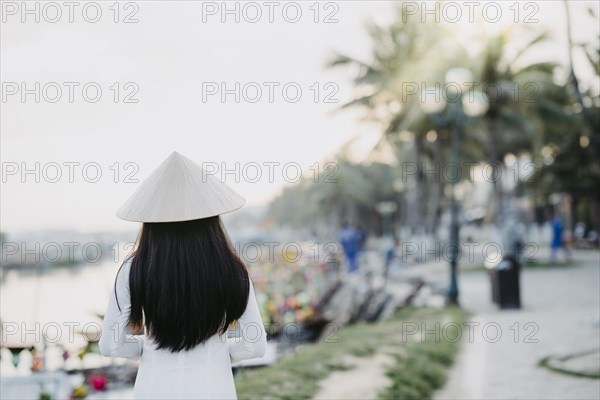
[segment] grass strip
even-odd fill
[[[327,340],[319,343],[302,345],[296,353],[285,357],[271,366],[240,371],[235,377],[238,399],[310,399],[318,392],[320,381],[328,376],[331,372],[354,368],[345,361],[349,354],[358,357],[372,357],[376,352],[391,348],[402,347],[407,351],[398,352],[406,355],[397,358],[398,362],[388,373],[394,383],[382,396],[392,399],[396,393],[429,393],[425,387],[417,391],[414,386],[438,387],[445,378],[445,372],[438,369],[450,365],[459,343],[434,343],[424,342],[423,345],[407,340],[403,332],[407,322],[419,325],[423,322],[434,322],[451,321],[461,324],[464,317],[463,310],[453,308],[441,309],[406,307],[385,321],[370,324],[362,322],[339,330],[335,335],[330,335]],[[399,371],[397,367],[405,365],[408,360],[413,379],[403,383],[393,371]],[[431,361],[433,366],[422,365]],[[415,369],[415,362],[421,365]]]
[[[446,332],[443,324],[439,329],[444,332],[438,336],[432,333],[420,335],[418,340],[407,343],[405,355],[395,355],[396,363],[387,372],[388,377],[392,380],[392,384],[380,394],[380,399],[388,399],[419,400],[432,398],[434,391],[445,384],[449,367],[451,366],[460,347],[460,329],[449,333],[453,326],[463,327],[466,313],[458,308],[447,308],[439,315],[434,315],[424,322],[428,333],[438,329],[431,326],[440,321],[439,316],[445,316],[450,324],[445,327],[450,328]]]
[[[538,366],[543,367],[555,372],[577,377],[586,378],[596,379],[600,379],[600,373],[593,371],[581,371],[564,368],[551,364],[554,357],[548,356],[539,359]]]

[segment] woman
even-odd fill
[[[240,208],[246,200],[211,175],[207,176],[199,165],[174,152],[140,187],[117,214],[121,219],[144,222],[134,252],[123,264],[118,272],[105,317],[99,346],[102,355],[141,360],[134,388],[134,398],[139,399],[212,399],[237,398],[230,363],[263,356],[266,350],[266,333],[256,301],[253,285],[244,264],[236,254],[222,226],[219,215]],[[239,336],[227,338],[227,331],[234,324]],[[135,335],[142,329],[145,335]]]

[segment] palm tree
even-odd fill
[[[543,62],[528,64],[521,61],[535,46],[548,40],[548,33],[532,31],[528,28],[518,27],[509,27],[484,39],[486,44],[482,54],[475,58],[472,68],[475,72],[475,79],[489,99],[489,108],[483,117],[485,128],[471,133],[486,144],[486,157],[492,168],[493,174],[493,199],[490,203],[492,219],[496,224],[501,222],[503,195],[501,189],[501,167],[504,158],[508,153],[533,152],[548,122],[564,118],[565,113],[552,94],[565,92],[553,82],[553,73],[557,65],[549,62]],[[512,56],[509,52],[509,44],[518,43],[518,38],[527,38]]]
[[[582,50],[587,57],[590,66],[596,77],[600,76],[600,45],[575,44],[571,37],[569,7],[565,1],[566,16],[568,24],[567,31],[570,60],[567,71],[569,79],[566,87],[571,90],[563,90],[561,99],[563,106],[569,113],[562,123],[548,124],[543,142],[545,146],[546,159],[539,162],[540,167],[532,183],[542,200],[551,193],[567,193],[571,195],[573,217],[590,225],[598,232],[600,227],[600,96],[592,87],[585,89],[576,75],[573,64],[573,51]],[[592,18],[597,19],[596,15],[590,11]]]
[[[431,87],[443,77],[448,60],[443,60],[440,55],[448,55],[453,58],[461,56],[460,50],[445,32],[444,27],[433,23],[422,23],[416,15],[408,15],[405,8],[399,8],[397,20],[387,27],[371,23],[367,27],[373,43],[372,57],[369,62],[338,54],[329,64],[329,67],[352,66],[358,69],[358,76],[354,79],[355,95],[353,99],[342,106],[342,108],[357,107],[366,111],[366,119],[382,124],[382,138],[395,146],[400,160],[408,161],[402,157],[403,148],[410,148],[416,172],[414,179],[415,192],[412,201],[413,226],[422,226],[427,212],[427,185],[424,175],[423,167],[432,154],[440,154],[444,151],[432,153],[432,148],[427,145],[424,135],[434,127],[421,110],[421,100],[419,90],[423,87]],[[408,140],[402,140],[402,133],[408,131],[412,132]],[[447,145],[442,139],[438,144]]]

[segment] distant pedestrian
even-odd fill
[[[565,254],[565,257],[567,260],[571,258],[571,254],[568,248],[565,243],[563,235],[564,235],[564,230],[562,222],[560,217],[557,213],[552,220],[552,234],[551,249],[550,262],[554,264],[557,260],[557,254],[558,250],[562,248]]]
[[[389,270],[392,264],[398,257],[397,253],[397,249],[400,243],[398,238],[394,236],[390,242],[389,242],[385,251],[384,277],[387,281],[388,273],[389,275]]]
[[[357,271],[359,267],[358,262],[358,256],[360,249],[360,240],[361,240],[359,232],[353,227],[346,223],[343,223],[339,238],[339,242],[341,243],[348,265],[348,272],[352,273]]]

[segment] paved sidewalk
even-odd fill
[[[473,335],[469,335],[467,327],[463,330],[463,345],[455,366],[451,369],[447,385],[435,395],[437,399],[600,399],[600,380],[563,375],[537,366],[538,361],[545,356],[567,354],[593,350],[600,348],[600,331],[598,319],[600,315],[600,253],[589,251],[575,253],[575,259],[578,263],[576,267],[549,269],[527,269],[521,274],[522,310],[498,311],[491,302],[489,278],[485,272],[465,272],[460,275],[459,282],[461,291],[460,300],[462,306],[473,313],[467,321],[480,324],[473,327]],[[487,324],[488,329],[484,332],[483,327]],[[495,338],[500,329],[502,334]]]

